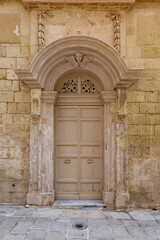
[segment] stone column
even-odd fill
[[[125,88],[117,88],[118,97],[117,102],[117,122],[116,126],[117,140],[117,146],[116,167],[116,193],[117,191],[116,198],[116,208],[118,209],[122,209],[127,208],[128,204],[129,204],[130,196],[128,192],[128,163],[127,142],[127,101],[126,103],[127,95],[127,89]]]
[[[42,92],[42,129],[41,127],[43,143],[42,141],[41,168],[41,187],[42,201],[42,205],[49,205],[53,203],[54,201],[55,190],[54,189],[54,104],[56,99],[57,93],[58,92]]]
[[[115,173],[116,163],[116,128],[115,121],[113,121],[112,116],[112,110],[111,112],[112,105],[114,105],[116,100],[116,96],[117,96],[115,91],[104,91],[106,92],[101,92],[102,100],[104,104],[104,162],[103,173],[104,177],[103,196],[103,201],[107,208],[111,209],[115,208],[115,204],[116,184],[116,177]]]
[[[37,205],[41,205],[41,198],[40,191],[41,187],[40,178],[40,170],[41,150],[41,138],[40,134],[41,128],[41,89],[32,89],[31,92],[31,116],[30,135],[30,167],[29,186],[29,192],[27,196],[27,204]]]
[[[30,141],[30,163],[29,192],[27,196],[27,203],[33,205],[49,205],[53,203],[54,199],[54,170],[53,166],[54,148],[54,104],[56,97],[57,92],[41,92],[41,89],[31,89],[31,118]]]

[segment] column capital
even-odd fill
[[[117,97],[117,92],[115,91],[101,91],[101,98],[103,103],[115,102]]]
[[[57,96],[57,92],[55,91],[42,91],[42,102],[51,103],[53,103],[54,104],[56,100]]]

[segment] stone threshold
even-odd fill
[[[52,206],[54,208],[72,208],[87,207],[105,207],[105,205],[104,205],[102,200],[55,200],[55,201]]]

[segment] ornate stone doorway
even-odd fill
[[[102,153],[103,157],[103,161],[102,196],[104,204],[109,208],[126,208],[129,202],[128,181],[128,166],[127,143],[127,112],[126,108],[127,96],[127,88],[137,80],[141,71],[137,69],[128,69],[123,59],[115,49],[106,43],[94,38],[79,36],[73,36],[58,40],[50,44],[37,54],[31,63],[29,69],[16,69],[15,71],[21,80],[31,88],[31,112],[30,145],[30,179],[29,192],[27,198],[28,204],[44,205],[53,204],[55,197],[54,169],[55,157],[55,150],[54,145],[55,137],[54,117],[55,103],[57,95],[58,85],[61,79],[71,74],[77,74],[87,75],[93,78],[95,82],[100,88],[99,96],[101,96],[101,102],[99,97],[92,100],[92,103],[99,100],[103,106],[103,149]],[[84,95],[83,101],[90,101]],[[82,116],[77,115],[77,119]],[[80,101],[77,97],[77,102]]]

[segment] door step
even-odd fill
[[[102,207],[106,206],[104,205],[102,200],[55,200],[55,201],[52,206],[54,208],[72,208],[87,207]]]

